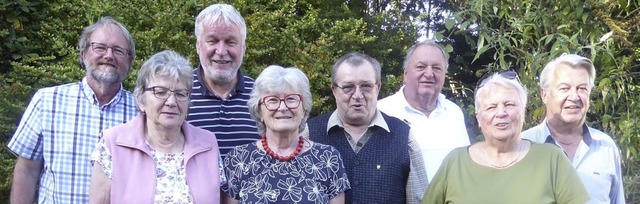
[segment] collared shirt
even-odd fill
[[[429,116],[414,108],[408,103],[403,93],[404,85],[398,92],[392,95],[378,101],[378,109],[387,114],[398,118],[408,123],[416,136],[416,140],[421,149],[429,180],[431,181],[439,168],[442,162],[449,152],[458,147],[466,146],[470,145],[469,135],[466,128],[464,116],[460,108],[454,103],[446,99],[443,94],[439,94],[436,107]]]
[[[424,167],[422,156],[422,154],[412,131],[410,131],[408,141],[408,150],[411,163],[410,166],[410,170],[406,188],[407,199],[407,203],[420,203],[420,202],[428,184],[427,173]],[[354,152],[358,152],[372,136],[371,128],[368,128],[362,137],[357,141],[353,140],[351,135],[344,131],[345,135],[351,146],[354,150]],[[382,115],[377,109],[375,115],[368,127],[371,127],[377,126],[389,132],[390,130]],[[333,126],[337,126],[344,128],[343,122],[339,119],[337,111],[334,111],[327,122],[327,133]]]
[[[194,80],[187,119],[188,122],[197,127],[213,132],[216,136],[221,155],[224,159],[229,151],[236,146],[246,144],[254,141],[260,138],[257,128],[255,120],[251,118],[247,105],[254,82],[254,80],[238,71],[238,80],[234,91],[232,91],[230,97],[223,99],[208,90],[204,82],[205,78],[202,72],[201,66],[194,70]]]
[[[591,197],[590,204],[600,203],[625,204],[623,185],[623,180],[621,166],[620,151],[611,137],[601,131],[591,128],[584,124],[583,127],[584,133],[583,138],[580,142],[575,154],[574,158],[571,159],[573,166],[576,170]],[[553,138],[545,121],[538,125],[525,131],[521,134],[523,138],[540,143],[548,143],[555,144],[559,147],[561,147]]]
[[[13,137],[7,147],[16,154],[30,160],[43,160],[43,167],[40,179],[38,203],[88,203],[88,194],[92,167],[90,161],[90,155],[95,148],[102,130],[127,122],[137,114],[135,98],[132,94],[122,88],[110,102],[100,107],[95,92],[88,86],[86,78],[80,82],[40,89],[33,97],[27,108]]]

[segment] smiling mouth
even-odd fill
[[[289,116],[281,116],[279,117],[275,117],[275,119],[290,119],[293,117]]]
[[[576,105],[572,106],[569,106],[563,108],[565,109],[581,109],[581,107]]]
[[[215,63],[220,64],[227,64],[231,62],[230,60],[213,60]]]
[[[505,127],[506,127],[510,124],[508,123],[498,123],[494,126],[498,127],[502,127],[500,128]]]

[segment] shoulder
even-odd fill
[[[216,141],[216,137],[214,133],[204,129],[195,126],[185,121],[183,125],[183,131],[185,131],[186,132],[198,142],[205,142],[207,143]]]
[[[546,139],[547,135],[544,135],[544,127],[542,123],[521,132],[521,137],[524,139],[526,139],[536,143],[544,143]]]
[[[385,121],[389,126],[393,126],[397,128],[408,129],[410,129],[410,126],[405,122],[396,117],[392,116],[389,115],[381,111],[379,113],[381,114]]]
[[[331,115],[332,112],[328,112],[330,113],[325,113],[311,118],[307,120],[309,126],[315,126],[316,123],[322,121],[327,121]]]

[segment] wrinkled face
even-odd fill
[[[176,82],[165,77],[159,76],[160,77],[152,78],[142,95],[138,96],[138,102],[139,108],[146,114],[147,123],[151,123],[157,127],[172,128],[180,127],[186,119],[189,103],[188,96],[186,100],[179,101],[178,98],[185,98],[176,96],[179,94],[189,93],[190,90],[187,87],[184,82]],[[168,88],[170,92],[159,92],[157,88],[155,95],[154,92],[150,87],[159,87]],[[163,97],[168,95],[167,99],[162,99]]]
[[[131,67],[131,59],[127,51],[123,56],[121,52],[116,51],[128,50],[130,49],[123,33],[117,26],[111,25],[99,28],[94,31],[89,38],[87,46],[81,53],[82,62],[87,71],[87,76],[91,78],[94,81],[104,84],[120,84],[126,77]],[[108,48],[102,54],[101,51],[104,48]]]
[[[280,90],[276,92],[271,92],[262,96],[259,108],[260,108],[261,120],[265,125],[267,134],[285,133],[286,134],[297,133],[305,113],[305,111],[302,105],[302,97],[291,88],[287,86],[284,90]]]
[[[502,86],[486,87],[492,90],[482,92],[478,95],[482,100],[477,108],[476,117],[486,140],[506,140],[520,135],[524,121],[524,108],[519,99],[517,91],[512,88],[508,88]]]
[[[573,68],[565,64],[559,64],[557,68],[553,74],[553,78],[546,89],[542,91],[542,99],[546,106],[547,113],[546,117],[548,122],[561,125],[570,124],[583,125],[589,106],[589,98],[590,94],[589,81],[589,76],[587,70],[580,68]]]
[[[423,45],[416,48],[409,60],[408,66],[405,70],[403,75],[405,86],[405,96],[410,100],[416,97],[437,97],[443,86],[446,72],[445,65],[446,65],[445,58],[439,48],[429,45]]]
[[[197,37],[197,43],[196,47],[200,63],[204,70],[204,74],[206,78],[215,82],[230,82],[235,79],[237,72],[241,66],[246,47],[245,46],[239,27],[232,24],[226,24],[221,18],[219,20],[213,23],[204,22],[202,26],[203,28],[201,35]]]
[[[336,73],[336,86],[332,86],[332,91],[336,101],[338,115],[343,123],[354,125],[360,125],[369,124],[376,112],[377,99],[380,88],[380,84],[376,82],[376,74],[374,68],[369,62],[365,62],[358,66],[353,66],[345,62],[340,65]]]

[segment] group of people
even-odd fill
[[[523,132],[528,90],[520,83],[516,71],[505,71],[488,74],[479,81],[475,91],[476,118],[486,140],[471,145],[461,109],[441,94],[448,68],[448,60],[442,47],[433,41],[420,42],[409,48],[403,64],[404,84],[397,93],[378,101],[381,84],[381,65],[376,59],[356,51],[343,55],[332,65],[331,88],[337,108],[332,112],[309,118],[313,101],[309,81],[302,71],[294,67],[268,66],[255,80],[240,71],[246,47],[246,24],[238,11],[228,4],[214,4],[201,11],[195,20],[196,48],[200,64],[194,68],[186,58],[168,49],[154,54],[140,68],[133,93],[123,90],[122,83],[130,71],[135,54],[135,45],[130,33],[122,24],[107,16],[82,30],[78,45],[80,62],[86,71],[83,81],[41,89],[33,96],[8,147],[18,156],[14,171],[11,199],[14,203],[65,203],[625,203],[619,151],[610,136],[584,124],[595,79],[595,68],[589,59],[576,55],[563,55],[547,64],[540,76],[541,97],[546,106],[546,118],[540,125]]]

